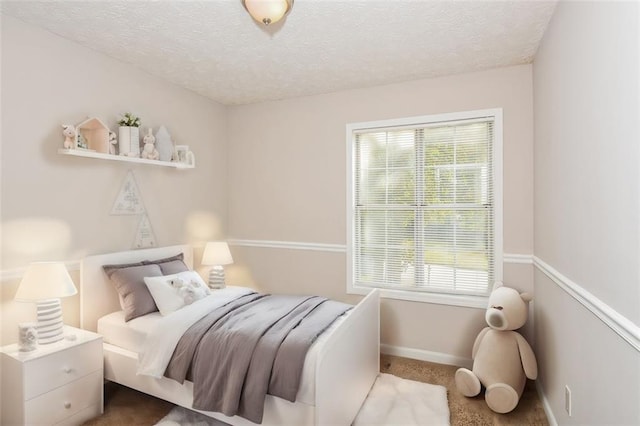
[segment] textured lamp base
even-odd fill
[[[50,344],[62,340],[64,336],[63,331],[63,325],[61,304],[59,299],[50,299],[37,302],[37,326],[36,326],[39,344]]]
[[[214,289],[220,289],[225,287],[225,277],[224,268],[221,266],[214,266],[210,271],[208,284],[209,288]]]

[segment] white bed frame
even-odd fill
[[[339,325],[324,343],[316,361],[315,392],[315,406],[298,402],[293,403],[267,394],[262,425],[272,426],[291,425],[317,425],[346,426],[352,423],[375,380],[379,371],[379,292],[375,289],[363,299]],[[97,332],[97,322],[100,317],[121,309],[116,291],[102,270],[102,265],[127,263],[167,257],[183,252],[185,262],[189,267],[193,267],[193,249],[186,245],[113,253],[87,257],[81,262],[80,306],[81,328]],[[136,375],[137,353],[105,343],[104,347],[105,367],[104,378],[184,407],[191,408],[193,397],[193,383],[187,382],[182,385],[168,378],[155,379],[148,376]],[[254,423],[237,416],[229,417],[217,412],[202,412],[206,415],[234,425],[254,425]]]

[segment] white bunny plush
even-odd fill
[[[141,154],[141,158],[149,159],[154,160],[158,160],[160,156],[158,151],[155,147],[156,138],[153,136],[151,127],[150,129],[149,127],[147,135],[144,136],[143,141],[144,145],[143,150]]]

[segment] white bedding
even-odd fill
[[[250,294],[253,290],[242,287],[227,287],[216,291],[210,295],[161,318],[155,327],[148,334],[138,360],[137,374],[158,378],[162,377],[170,361],[172,355],[181,337],[191,326],[210,312],[225,305],[243,295]]]
[[[97,331],[103,338],[104,343],[108,343],[128,350],[139,354],[143,349],[146,337],[161,318],[160,312],[156,312],[145,315],[126,322],[124,311],[117,311],[102,317],[98,320]]]
[[[98,320],[98,333],[102,335],[105,342],[129,350],[138,354],[138,374],[149,375],[155,377],[161,377],[182,334],[194,323],[208,312],[243,294],[247,294],[251,289],[230,286],[224,289],[218,290],[213,294],[171,314],[164,317],[156,312],[125,322],[123,311],[114,312],[103,317]],[[317,340],[311,347],[306,356],[296,401],[315,406],[315,368],[318,354],[323,344],[348,313],[334,322]]]

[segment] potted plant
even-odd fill
[[[140,157],[140,141],[139,134],[140,118],[128,112],[127,112],[118,120],[119,130],[118,146],[120,155],[126,155],[132,157]]]

